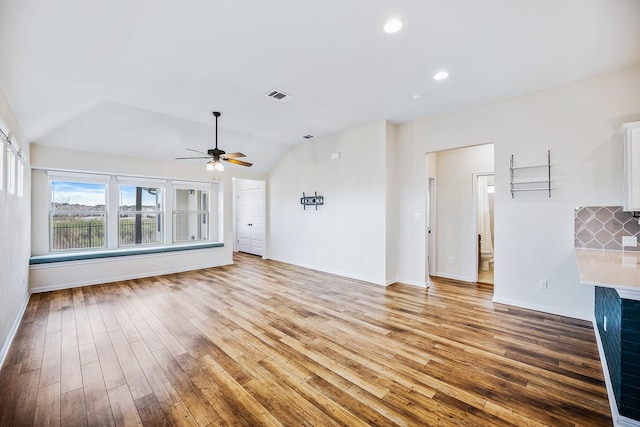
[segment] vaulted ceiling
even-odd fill
[[[322,136],[385,118],[396,123],[459,109],[593,75],[640,62],[640,0],[446,0],[326,0],[320,1],[280,0],[221,1],[217,0],[126,0],[90,1],[66,0],[3,0],[0,4],[0,82],[31,143],[81,150],[168,159],[188,155],[186,148],[205,150],[213,145],[213,110],[221,110],[219,144],[224,150],[246,152],[256,171],[267,172],[292,145],[304,141],[302,135]],[[392,17],[400,18],[405,26],[395,34],[386,34],[381,27]],[[287,103],[264,96],[274,89],[293,96]],[[450,78],[435,82],[433,75],[446,68]]]

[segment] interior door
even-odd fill
[[[264,254],[264,190],[261,188],[241,190],[237,192],[237,220],[238,250],[242,252],[263,256]]]

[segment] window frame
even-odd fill
[[[166,190],[166,180],[155,179],[151,178],[134,178],[117,176],[118,186],[118,192],[117,237],[117,248],[130,248],[156,246],[162,246],[166,244],[165,232]],[[137,215],[138,214],[142,215],[152,213],[156,215],[156,222],[157,232],[161,234],[157,242],[146,243],[122,244],[121,239],[121,215],[124,213]],[[123,186],[142,188],[154,188],[160,190],[160,203],[161,207],[156,206],[154,210],[131,211],[122,209],[122,195],[121,191]]]
[[[147,251],[184,250],[179,248],[204,245],[214,247],[224,246],[220,232],[214,232],[216,226],[219,231],[224,225],[224,216],[219,212],[212,212],[214,208],[219,210],[222,203],[223,193],[219,183],[210,183],[205,181],[175,180],[149,177],[119,176],[115,174],[74,172],[50,169],[44,169],[48,176],[48,203],[49,257],[76,253],[83,256],[89,251],[99,257],[101,253],[128,253],[132,251],[143,253]],[[104,220],[104,244],[98,247],[86,248],[54,249],[53,232],[53,181],[104,184],[105,192],[104,211],[100,211]],[[162,192],[160,206],[152,213],[159,216],[159,229],[162,237],[155,243],[120,245],[119,224],[121,189],[123,185],[138,187],[159,188]],[[174,217],[176,203],[175,196],[180,189],[201,191],[200,202],[204,208],[199,210],[180,210],[180,212],[199,214],[197,222],[198,230],[205,238],[190,240],[174,240],[176,228]]]
[[[10,140],[7,145],[6,154],[7,152],[6,165],[6,172],[7,180],[6,185],[8,194],[15,195],[16,185],[16,154]]]
[[[16,192],[18,197],[22,198],[24,195],[24,181],[25,165],[25,161],[20,152],[16,160],[17,168],[16,172],[17,176],[17,185]]]
[[[0,191],[3,191],[5,188],[5,152],[9,147],[9,129],[5,122],[0,118]]]
[[[72,252],[99,251],[108,249],[109,213],[109,176],[103,175],[73,173],[48,171],[49,203],[49,216],[48,220],[49,236],[49,253]],[[54,247],[54,223],[53,219],[55,214],[53,207],[54,202],[53,197],[53,182],[69,182],[81,184],[99,184],[104,185],[104,208],[102,214],[104,224],[103,229],[103,245],[91,247],[56,249]],[[92,211],[70,211],[77,214],[88,213],[92,213]]]
[[[212,189],[210,184],[205,184],[196,182],[176,181],[172,181],[173,193],[172,225],[171,242],[172,245],[176,245],[206,242],[210,242],[211,231],[211,199]],[[182,214],[192,214],[196,215],[198,219],[197,224],[202,230],[201,215],[204,215],[206,235],[205,238],[181,240],[177,240],[177,215]],[[187,209],[177,209],[178,198],[177,195],[178,190],[201,191],[200,200],[201,208],[206,203],[206,209],[193,210]],[[201,200],[204,195],[206,201],[204,204]]]

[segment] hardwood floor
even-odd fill
[[[397,284],[386,288],[241,254],[232,266],[33,295],[0,374],[0,426],[41,425],[160,425],[329,426],[333,425],[522,426],[595,426],[612,424],[598,353],[591,323],[492,303],[492,287],[438,280],[428,290]]]

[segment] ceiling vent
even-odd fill
[[[266,92],[266,96],[272,98],[281,102],[287,102],[293,98],[294,97],[290,95],[280,91],[274,90],[267,93]]]

